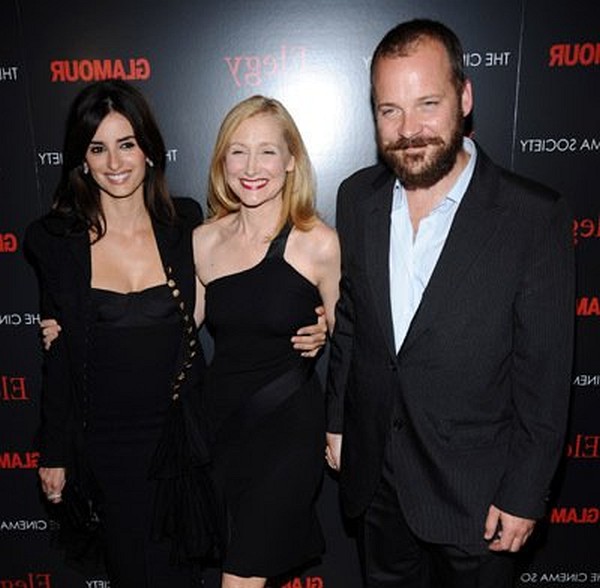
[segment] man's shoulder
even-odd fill
[[[500,182],[501,192],[509,206],[521,216],[533,220],[549,219],[555,215],[558,210],[564,211],[568,210],[568,204],[565,197],[555,190],[544,184],[533,179],[506,169],[500,169]]]
[[[521,214],[525,213],[538,214],[544,210],[550,211],[554,209],[557,203],[564,201],[564,197],[560,193],[548,186],[534,179],[508,169],[495,163],[480,149],[478,156],[478,166],[481,173],[473,177],[482,181],[482,185],[495,186],[496,196],[502,204],[510,208],[518,210]]]
[[[541,201],[554,202],[563,197],[557,191],[546,185],[532,178],[520,174],[504,168],[500,168],[500,180],[504,188],[509,189],[517,194],[528,194],[532,197]]]

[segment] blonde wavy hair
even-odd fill
[[[211,159],[208,193],[209,220],[217,220],[240,209],[240,201],[228,185],[225,172],[225,157],[233,135],[243,121],[258,115],[264,114],[273,115],[281,127],[286,144],[295,161],[294,169],[287,173],[282,196],[283,205],[280,219],[273,237],[288,223],[301,230],[306,231],[313,227],[317,217],[315,205],[315,182],[311,163],[305,146],[299,131],[292,117],[285,107],[276,99],[255,95],[240,102],[227,113],[220,127]]]

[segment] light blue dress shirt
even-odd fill
[[[392,207],[389,261],[391,307],[396,351],[400,349],[440,255],[450,230],[455,214],[473,175],[477,154],[474,142],[465,137],[463,143],[464,148],[470,155],[468,163],[447,195],[428,215],[420,221],[417,233],[413,236],[413,228],[411,223],[405,190],[398,180],[395,184]]]

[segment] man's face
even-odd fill
[[[470,112],[472,105],[471,87],[467,81],[460,95],[452,81],[450,60],[442,44],[429,38],[418,42],[407,56],[380,58],[375,66],[373,77],[373,90],[377,131],[377,141],[381,156],[394,171],[407,190],[430,188],[451,172],[455,165],[457,156],[462,147],[464,117]]]

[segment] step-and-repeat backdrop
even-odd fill
[[[458,33],[464,44],[464,61],[474,85],[473,135],[499,163],[545,183],[567,195],[573,210],[573,238],[578,256],[577,339],[569,429],[564,455],[547,517],[520,574],[519,586],[600,586],[600,217],[598,203],[598,171],[600,167],[600,3],[596,0],[312,0],[199,1],[107,0],[100,2],[4,0],[0,4],[0,584],[7,588],[109,587],[104,576],[87,577],[67,568],[49,540],[56,523],[49,517],[39,493],[33,437],[38,422],[41,354],[38,330],[37,288],[34,274],[23,258],[22,243],[25,226],[49,208],[61,165],[61,148],[66,111],[74,95],[89,81],[110,77],[132,81],[146,94],[156,112],[166,140],[170,186],[174,194],[195,197],[204,207],[209,157],[219,123],[230,106],[256,92],[282,99],[294,116],[309,148],[318,179],[318,206],[325,220],[334,222],[336,186],[353,170],[374,163],[376,155],[369,99],[369,68],[372,51],[383,34],[399,21],[422,16],[443,20]],[[327,474],[319,504],[329,547],[321,562],[280,585],[286,588],[358,588],[361,584],[352,526],[340,513],[335,479]]]

